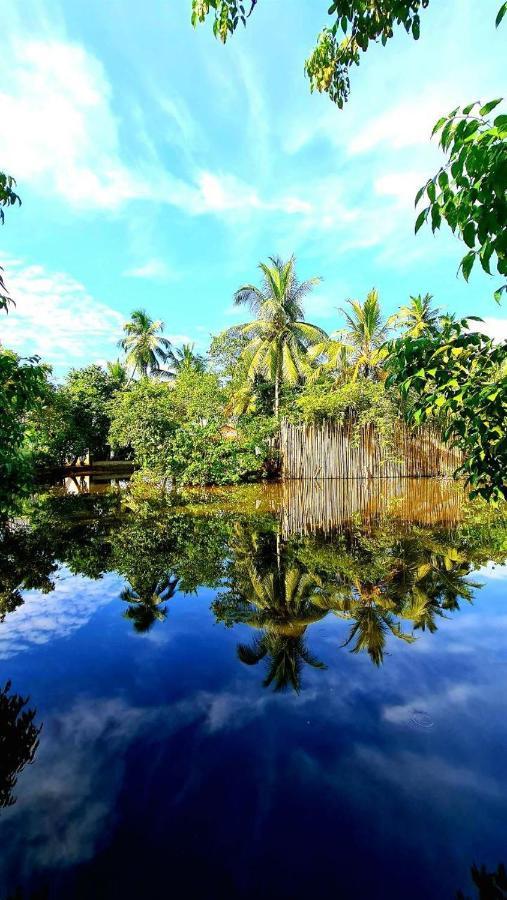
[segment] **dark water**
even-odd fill
[[[503,897],[500,863],[507,862],[507,565],[507,529],[500,515],[469,505],[456,487],[430,482],[246,488],[173,498],[165,504],[84,481],[34,496],[0,531],[0,723],[0,896],[23,898],[405,898]]]

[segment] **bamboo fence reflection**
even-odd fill
[[[423,525],[441,524],[450,527],[460,520],[462,508],[466,495],[462,485],[450,480],[393,478],[364,480],[358,479],[291,480],[281,483],[278,505],[282,537],[287,538],[295,534],[330,533],[344,527],[356,517],[360,517],[363,523],[372,523],[387,515],[401,523],[415,523]]]

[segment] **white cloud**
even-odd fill
[[[382,144],[396,150],[419,145],[428,145],[433,127],[438,118],[447,110],[451,109],[453,104],[452,95],[447,84],[443,95],[441,83],[437,86],[428,88],[421,97],[403,100],[392,106],[380,115],[369,120],[357,131],[348,143],[348,152],[352,155],[368,152]],[[456,89],[457,103],[462,102]]]
[[[10,124],[4,131],[2,141],[2,163],[6,170],[15,172],[18,179],[34,183],[47,193],[55,192],[71,203],[80,206],[113,208],[130,199],[149,195],[151,189],[145,181],[123,164],[120,158],[117,123],[111,111],[111,88],[100,62],[78,45],[60,41],[31,40],[15,43],[4,56],[3,84],[9,84],[9,91],[0,91],[0,120]]]
[[[479,332],[487,335],[499,343],[507,340],[507,318],[499,317],[484,317],[482,322],[470,322],[470,330]]]
[[[55,590],[45,595],[35,590],[24,593],[24,603],[7,616],[0,632],[0,659],[4,660],[28,650],[33,649],[34,645],[46,644],[50,641],[69,636],[72,632],[86,624],[99,608],[117,598],[121,589],[122,581],[117,575],[107,574],[102,579],[95,581],[79,576],[69,576],[63,566],[55,580]],[[80,585],[86,585],[86,590],[80,590]]]
[[[374,190],[377,195],[382,196],[394,197],[402,206],[414,209],[414,201],[417,191],[428,178],[419,171],[409,170],[388,173],[377,178],[374,183]]]
[[[23,354],[37,354],[60,370],[72,365],[83,365],[96,358],[106,358],[117,355],[117,340],[121,332],[124,317],[110,307],[91,296],[83,285],[66,273],[52,272],[39,265],[28,265],[19,260],[1,260],[7,270],[7,280],[11,295],[17,303],[2,320],[2,339],[6,345]]]
[[[153,258],[140,265],[131,268],[122,273],[127,277],[146,279],[165,280],[177,280],[180,274],[163,260],[157,258]]]

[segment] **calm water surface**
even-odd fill
[[[501,516],[470,506],[457,486],[428,481],[304,484],[189,493],[160,502],[141,498],[134,492],[81,479],[38,494],[0,528],[0,750],[0,881],[2,898],[390,898],[503,897],[485,890],[503,879],[496,866],[507,861],[507,528]],[[474,885],[470,867],[484,865],[482,894]]]

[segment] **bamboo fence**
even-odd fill
[[[368,425],[357,428],[352,425],[340,425],[330,422],[314,425],[294,425],[283,420],[280,427],[280,445],[281,471],[284,479],[357,479],[380,478],[414,478],[450,476],[463,460],[459,451],[444,445],[437,429],[424,428],[410,429],[402,424],[397,425],[388,448],[381,440],[375,426]]]

